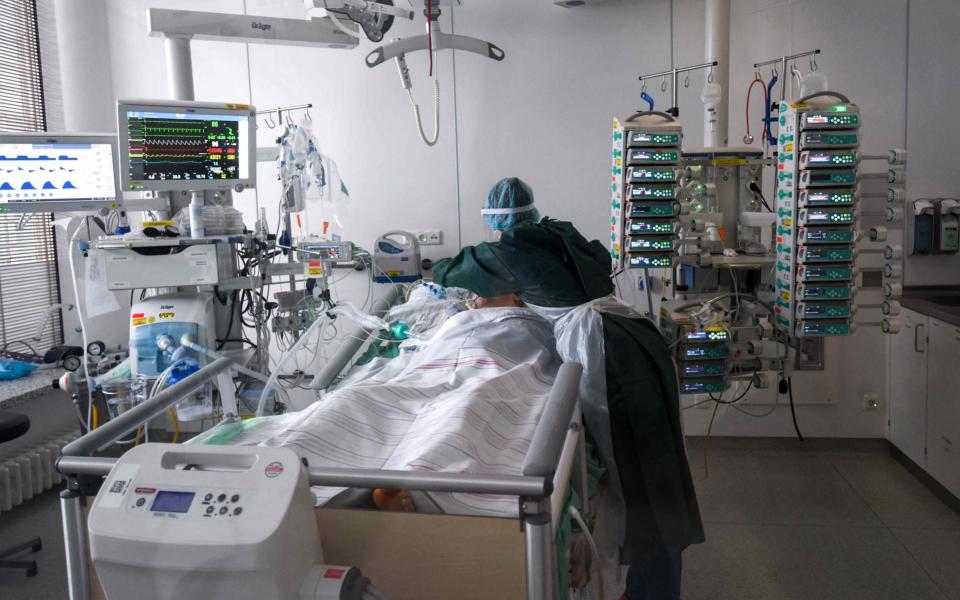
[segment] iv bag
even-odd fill
[[[722,95],[722,87],[718,84],[710,82],[706,82],[701,93],[701,100],[707,108],[715,107],[720,102]]]
[[[290,185],[300,185],[305,202],[306,234],[336,241],[341,241],[343,228],[342,218],[346,210],[349,193],[346,185],[340,177],[339,170],[335,161],[320,151],[318,142],[311,129],[311,121],[302,119],[299,123],[288,125],[280,141],[279,174],[284,189]]]
[[[801,96],[807,96],[811,94],[829,90],[828,89],[828,82],[826,76],[818,71],[813,71],[801,76],[801,83],[800,92]]]

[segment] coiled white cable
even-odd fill
[[[434,125],[434,132],[432,138],[427,138],[423,128],[420,107],[413,99],[412,93],[410,89],[407,90],[414,109],[415,116],[419,134],[422,140],[426,145],[431,147],[435,145],[439,139],[440,127],[440,87],[438,79],[434,79],[435,102]]]

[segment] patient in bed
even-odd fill
[[[381,510],[412,512],[416,511],[416,502],[412,494],[405,490],[374,489],[371,498],[374,506]],[[475,309],[514,307],[524,306],[518,295],[512,293],[493,297],[477,297],[475,301]]]
[[[476,300],[477,310],[459,311],[402,346],[399,356],[392,359],[378,358],[355,368],[319,401],[299,412],[269,418],[237,435],[230,443],[291,447],[313,466],[366,469],[437,471],[478,474],[518,475],[560,363],[551,326],[523,306],[515,294]],[[427,494],[379,490],[372,494],[372,503],[383,509],[513,517],[517,515],[516,498],[481,494],[434,493]],[[324,505],[344,492],[343,488],[313,486],[318,505]]]

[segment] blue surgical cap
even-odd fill
[[[487,225],[494,231],[504,231],[524,222],[537,222],[541,219],[539,212],[534,206],[533,192],[529,186],[517,177],[503,178],[495,184],[488,194],[483,208],[481,212]]]

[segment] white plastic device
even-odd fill
[[[307,474],[297,454],[286,448],[222,446],[191,446],[147,443],[133,448],[118,459],[93,503],[88,520],[91,557],[107,599],[136,598],[140,600],[198,598],[209,600],[233,600],[240,598],[291,600],[301,598],[301,587],[314,565],[323,561]]]
[[[374,250],[374,281],[381,283],[410,282],[421,278],[420,252],[419,243],[413,234],[403,231],[391,231],[383,234],[375,241]]]

